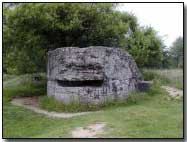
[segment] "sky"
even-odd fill
[[[140,25],[141,26],[150,26],[154,28],[157,32],[159,36],[161,36],[164,41],[164,43],[166,46],[166,48],[169,48],[178,36],[183,36],[183,4],[181,3],[122,3],[124,4],[119,4],[119,6],[117,8],[118,10],[132,13],[138,18],[138,22]]]

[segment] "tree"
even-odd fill
[[[160,67],[162,62],[163,56],[163,43],[161,39],[157,36],[155,31],[153,28],[149,27],[143,28],[145,27],[140,27],[142,28],[137,29],[133,32],[131,34],[128,38],[127,42],[126,47],[129,52],[135,59],[139,67],[145,67],[150,68],[155,67]]]
[[[50,50],[61,47],[67,47],[74,46],[78,47],[97,46],[119,47],[129,51],[135,59],[139,67],[159,66],[161,59],[162,61],[161,52],[161,40],[156,35],[155,31],[151,28],[141,28],[137,23],[137,19],[134,15],[124,12],[120,12],[115,10],[116,5],[109,3],[42,3],[21,3],[19,4],[12,4],[4,6],[3,12],[3,16],[5,20],[3,27],[3,71],[9,73],[15,73],[19,74],[23,73],[42,72],[46,70],[46,53]]]
[[[14,64],[11,63],[12,67],[17,71],[14,71],[18,73],[29,72],[36,72],[45,70],[46,60],[46,51],[61,47],[72,46],[84,47],[92,45],[115,46],[124,46],[124,33],[126,33],[128,29],[131,29],[130,23],[134,20],[134,17],[126,13],[122,14],[119,12],[113,9],[115,5],[111,4],[98,4],[92,3],[76,4],[66,3],[50,4],[36,3],[26,4],[22,3],[24,4],[17,5],[12,9],[4,8],[4,14],[6,17],[6,25],[3,29],[3,43],[4,57],[6,61],[5,64],[6,69],[10,71],[7,67],[8,63],[7,62],[12,62],[11,58],[15,59],[14,60]],[[18,64],[27,64],[27,70],[22,70]],[[10,52],[15,52],[10,58],[6,53]],[[32,62],[32,63],[28,65],[28,60]],[[24,60],[26,55],[28,59]],[[22,54],[17,53],[21,52]]]
[[[183,67],[183,38],[182,37],[178,37],[173,43],[171,47],[170,48],[170,54],[173,59],[173,63],[175,67]]]
[[[164,52],[163,50],[163,57],[162,64],[162,68],[173,68],[173,60],[170,54],[170,51],[169,50],[165,50]]]

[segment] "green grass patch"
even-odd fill
[[[13,99],[11,98],[21,97],[34,96],[38,96],[46,94],[46,85],[44,84],[40,85],[23,85],[15,87],[9,88],[7,88],[3,89],[3,98],[5,102],[10,101]]]
[[[160,87],[159,81],[155,80],[149,91],[147,92],[141,93],[143,92],[132,92],[126,99],[122,100],[114,100],[110,102],[107,102],[99,104],[93,104],[89,103],[87,104],[72,102],[74,103],[65,104],[62,102],[57,100],[52,97],[44,96],[41,97],[39,103],[40,107],[49,111],[64,112],[72,112],[91,111],[95,111],[100,110],[107,109],[110,107],[115,107],[132,105],[138,103],[139,103],[139,101],[143,100],[149,97],[154,95],[166,93]]]
[[[74,103],[65,104],[62,102],[57,100],[52,97],[44,96],[41,97],[39,103],[41,108],[42,108],[49,111],[64,112],[75,112],[90,111],[94,111],[107,109],[111,107],[117,107],[122,106],[129,105],[137,103],[147,95],[148,94],[144,93],[133,92],[127,99],[119,101],[121,100],[117,100],[109,102],[107,102],[100,104],[95,104],[87,103],[89,104],[80,103],[72,102]]]
[[[101,137],[116,138],[116,137],[123,138],[182,138],[183,132],[183,116],[182,109],[183,105],[181,100],[168,100],[166,94],[157,94],[153,95],[145,95],[144,98],[136,100],[136,97],[132,99],[132,103],[135,99],[137,102],[127,105],[118,105],[110,107],[99,112],[97,112],[86,115],[68,119],[61,119],[49,118],[26,109],[19,107],[13,106],[7,102],[3,108],[3,137],[6,138],[63,138],[72,137],[70,132],[78,127],[84,127],[97,122],[105,122],[106,124],[105,133],[100,135]]]
[[[10,75],[4,74],[3,77],[3,88],[7,88],[16,87],[23,85],[31,85],[37,83],[34,81],[34,77],[37,76],[39,79],[41,83],[46,83],[46,74],[44,73],[34,73],[36,74],[32,74],[16,75],[18,76],[14,75]]]
[[[183,73],[181,69],[165,69],[161,70],[160,68],[160,70],[156,69],[158,70],[150,69],[143,69],[142,72],[144,79],[145,80],[156,80],[160,81],[161,85],[166,85],[175,87],[179,89],[183,89]]]
[[[5,81],[15,78],[15,75],[4,74],[3,77],[3,81]]]
[[[3,82],[3,101],[6,102],[11,101],[12,98],[20,97],[33,96],[45,95],[46,93],[46,81],[43,77],[41,83],[37,84],[33,82],[32,77],[34,75],[29,75],[28,74],[24,75],[11,77],[5,77],[6,79],[7,80]],[[9,75],[4,75],[7,76]]]
[[[41,97],[39,103],[40,101],[40,107],[49,111],[64,112],[74,112],[89,111],[99,110],[99,106],[92,104],[93,105],[87,104],[83,104],[75,103],[65,104],[62,102],[56,100],[52,97],[45,96]]]
[[[124,138],[182,138],[183,134],[183,100],[169,99],[167,92],[160,88],[160,85],[163,85],[161,81],[156,78],[153,79],[154,81],[153,85],[148,93],[133,92],[128,99],[124,102],[115,102],[108,104],[104,107],[101,108],[102,111],[92,113],[85,115],[67,119],[57,118],[49,118],[44,115],[39,114],[21,107],[14,106],[10,104],[10,100],[15,97],[35,95],[42,94],[46,94],[46,84],[36,84],[32,83],[31,78],[26,81],[29,75],[24,75],[22,76],[16,76],[7,78],[5,82],[9,81],[3,88],[3,138],[65,138],[72,137],[71,131],[79,127],[84,127],[94,123],[101,122],[106,123],[105,133],[100,135],[100,137],[105,138],[117,138],[115,137]],[[47,109],[52,111],[56,107],[50,107],[56,104],[52,100],[48,100],[48,98],[41,96],[42,101],[49,101],[49,107],[46,102],[44,105]],[[167,73],[162,73],[159,69],[158,73],[167,77]],[[57,104],[56,111],[61,110],[60,104]],[[74,105],[70,109],[77,109]],[[174,75],[168,79],[175,78]],[[182,77],[180,77],[177,79],[181,81]],[[16,80],[20,80],[19,84]],[[178,76],[180,72],[177,72]],[[16,85],[13,83],[17,83]]]

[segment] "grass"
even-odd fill
[[[15,75],[4,74],[3,77],[3,81],[5,81],[15,78]]]
[[[3,98],[5,102],[12,100],[12,98],[21,97],[34,96],[38,96],[46,94],[46,85],[42,84],[43,85],[30,85],[24,84],[26,85],[21,85],[16,87],[8,88],[3,89],[3,94],[5,94],[5,98],[4,96]]]
[[[40,97],[40,99],[39,103],[40,107],[49,111],[64,112],[73,112],[90,111],[95,111],[99,110],[108,109],[109,107],[113,107],[124,106],[134,104],[141,100],[142,99],[146,99],[144,98],[148,95],[152,96],[150,95],[162,94],[163,92],[158,81],[154,81],[154,83],[150,90],[149,91],[145,93],[139,92],[132,92],[127,99],[123,100],[118,100],[110,102],[106,102],[101,104],[92,104],[88,103],[88,104],[75,103],[65,104],[57,100],[52,97],[44,96]]]
[[[36,95],[34,92],[46,93],[43,87],[39,85],[32,86],[31,88],[27,87],[25,89],[20,89],[21,84],[17,85],[17,92],[14,90],[8,95],[7,90],[13,88],[7,86],[3,88],[3,92],[4,98],[8,97],[9,99],[4,99],[3,101],[7,100],[3,105],[3,137],[6,138],[64,138],[71,137],[71,131],[78,127],[82,127],[98,122],[105,122],[106,124],[105,133],[99,136],[102,137],[108,137],[112,138],[116,137],[133,138],[182,138],[183,134],[183,105],[182,100],[169,99],[167,93],[159,87],[161,82],[157,80],[155,85],[150,92],[146,93],[137,94],[137,93],[132,94],[127,103],[119,103],[111,104],[104,108],[100,112],[96,112],[86,115],[68,119],[56,118],[49,118],[45,116],[23,108],[14,106],[10,104],[10,100],[11,98],[20,96],[20,91],[25,95],[29,94]],[[26,85],[25,83],[21,85]]]
[[[40,99],[39,103],[40,107],[44,109],[49,111],[64,112],[74,112],[89,111],[99,110],[99,106],[92,104],[93,105],[85,104],[73,103],[69,104],[65,104],[61,102],[56,100],[52,97],[44,96],[43,95]]]
[[[5,79],[5,81],[3,83],[3,103],[10,101],[11,99],[16,97],[37,96],[46,94],[46,83],[45,79],[41,80],[41,83],[37,84],[35,84],[32,80],[32,76],[31,74],[29,75],[24,75],[12,77],[10,77],[10,79]],[[8,75],[6,75],[6,78],[9,78]]]
[[[162,69],[158,70],[157,68],[157,70],[151,69],[144,69],[142,70],[143,74],[145,80],[151,80],[156,79],[160,81],[162,85],[167,85],[175,87],[179,89],[183,89],[183,71],[180,69]]]
[[[21,75],[15,76],[17,75],[10,75],[4,74],[3,77],[3,88],[19,87],[19,86],[27,84],[25,85],[32,85],[34,84],[33,77],[37,75],[38,76],[40,77],[40,81],[44,83],[46,82],[46,74],[42,73],[38,73],[36,74],[27,74]]]
[[[141,95],[137,93],[133,93],[133,95],[132,93],[128,99],[123,101],[119,101],[109,102],[101,104],[87,104],[75,103],[65,104],[59,101],[58,101],[51,97],[46,96],[42,96],[40,99],[40,107],[44,109],[49,111],[64,112],[77,112],[92,111],[96,111],[100,110],[107,109],[110,107],[114,107],[123,106],[131,104],[138,102],[136,101],[141,99],[145,96],[142,92],[142,95]]]

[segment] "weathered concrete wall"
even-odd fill
[[[121,49],[117,48],[113,48],[97,46],[98,47],[93,47],[81,48],[73,47],[59,48],[48,52],[48,75],[47,92],[48,96],[53,96],[57,99],[65,103],[70,103],[75,101],[82,103],[102,103],[108,101],[119,99],[125,99],[131,91],[135,90],[137,85],[137,81],[141,80],[141,75],[132,57],[126,52]]]

